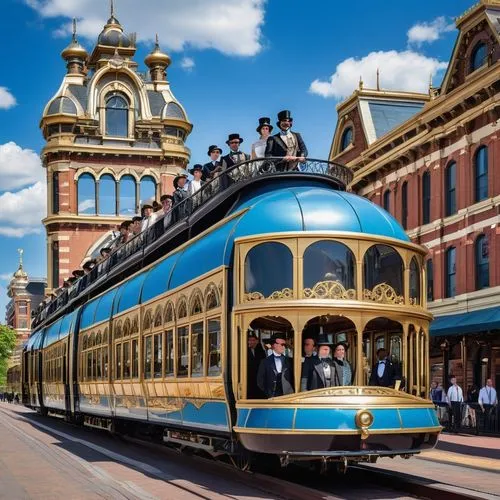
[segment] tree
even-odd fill
[[[6,383],[7,364],[8,360],[12,353],[15,347],[16,343],[16,333],[13,329],[9,327],[4,325],[0,325],[0,386]]]

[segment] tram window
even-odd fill
[[[154,378],[162,378],[162,340],[163,334],[162,333],[154,335]]]
[[[103,348],[103,373],[104,379],[108,379],[108,347],[104,347],[106,348]]]
[[[312,289],[319,283],[326,281],[331,281],[340,282],[346,290],[355,288],[355,259],[353,253],[348,247],[341,243],[332,241],[318,241],[308,246],[304,253],[304,270],[303,287]]]
[[[191,376],[196,377],[203,376],[203,332],[203,322],[199,322],[191,325]]]
[[[138,341],[139,340],[136,339],[132,340],[132,378],[138,378],[139,376],[139,367],[138,369],[139,361],[139,356]]]
[[[121,353],[121,345],[119,344],[120,345],[116,345],[115,356],[116,363],[115,364],[115,378],[117,379],[121,379],[121,368],[122,364]]]
[[[173,330],[167,330],[166,335],[166,341],[165,364],[165,376],[174,376],[174,347]]]
[[[375,352],[379,350],[380,349],[385,349],[385,338],[384,336],[380,336],[376,338],[375,343]]]
[[[98,349],[96,352],[97,356],[96,369],[96,378],[99,380],[103,379],[102,378],[102,349]]]
[[[398,296],[403,296],[403,262],[396,250],[386,245],[374,245],[368,249],[364,257],[364,288],[371,292],[378,284],[386,284],[392,287]]]
[[[125,342],[123,345],[123,378],[125,379],[129,379],[131,374],[131,369],[130,348],[130,342]]]
[[[410,299],[412,299],[412,303],[418,305],[420,304],[420,269],[415,257],[413,257],[410,264],[410,278],[409,287]]]
[[[150,379],[152,374],[152,337],[150,336],[144,339],[144,378]]]
[[[178,340],[177,353],[178,358],[177,361],[177,377],[186,377],[188,373],[188,327],[184,326],[177,329],[177,342]]]
[[[87,375],[86,379],[89,381],[93,380],[92,379],[92,353],[91,351],[87,353]]]
[[[258,294],[264,297],[269,297],[275,292],[280,292],[285,289],[293,289],[293,259],[292,254],[288,247],[281,243],[273,242],[266,242],[253,247],[248,253],[245,260],[245,294]]]
[[[208,376],[218,376],[221,372],[221,324],[220,319],[212,319],[208,321],[208,346],[209,351],[208,356]]]

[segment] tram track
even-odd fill
[[[284,469],[264,470],[258,466],[253,472],[243,471],[230,464],[194,454],[188,454],[164,445],[135,437],[119,435],[111,437],[107,434],[94,432],[80,433],[84,438],[72,436],[60,428],[85,430],[80,427],[52,419],[47,419],[31,413],[32,417],[25,416],[9,408],[0,408],[1,422],[7,425],[14,433],[20,422],[29,423],[41,431],[71,442],[75,445],[89,447],[94,451],[155,478],[161,481],[179,493],[178,498],[190,495],[194,498],[213,499],[213,495],[207,494],[196,485],[192,485],[159,468],[141,460],[141,454],[160,462],[167,456],[165,463],[170,463],[224,480],[230,479],[274,498],[284,498],[292,500],[312,500],[374,498],[373,494],[377,492],[378,498],[403,498],[394,494],[404,493],[406,498],[423,498],[445,500],[476,500],[480,498],[499,498],[476,491],[453,487],[448,484],[430,481],[410,475],[376,469],[368,465],[352,465],[345,475],[334,473],[323,475],[315,471],[294,465]],[[140,498],[155,498],[140,490],[132,483],[117,481],[93,464],[87,464],[84,468],[93,477],[101,481],[98,492],[106,498]],[[76,467],[68,467],[70,451],[50,458],[57,461],[56,465],[79,481],[84,480]],[[22,436],[36,449],[48,456],[47,445],[37,444],[32,436]],[[111,450],[119,443],[118,449],[130,453],[130,446],[137,446],[139,451],[138,458],[134,449],[134,459]],[[100,435],[107,435],[108,443],[101,444]],[[221,498],[238,498],[226,493]],[[155,453],[143,453],[146,449]],[[77,463],[83,466],[81,457]]]

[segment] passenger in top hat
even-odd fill
[[[215,145],[210,145],[208,151],[208,155],[211,161],[203,165],[203,174],[202,179],[205,181],[212,179],[215,174],[221,171],[222,167],[222,162],[220,161],[220,157],[222,153],[222,149]]]
[[[261,362],[266,358],[266,354],[258,338],[254,332],[250,331],[248,335],[247,362],[247,399],[259,399],[265,396],[263,394],[257,385],[257,375]]]
[[[203,186],[204,182],[202,179],[203,171],[203,166],[200,164],[195,164],[191,170],[189,171],[192,176],[193,174],[193,179],[189,182],[187,190],[189,196],[193,195]]]
[[[233,133],[228,136],[228,140],[226,142],[230,149],[229,153],[222,158],[222,170],[223,174],[226,170],[233,168],[232,167],[237,164],[249,160],[251,157],[240,150],[240,146],[244,141],[238,133]],[[223,175],[221,181],[223,189],[224,188],[231,184],[232,179],[227,176],[228,175]]]
[[[252,144],[251,153],[251,159],[260,158],[264,158],[266,149],[267,140],[274,127],[270,123],[270,118],[266,117],[260,117],[259,120],[259,125],[256,130],[259,134],[260,137],[259,140]]]
[[[276,167],[278,171],[292,170],[296,170],[299,162],[304,162],[308,153],[307,148],[300,134],[291,131],[293,119],[289,110],[284,110],[278,113],[278,119],[277,124],[280,129],[280,132],[268,138],[265,153],[265,157],[283,157],[283,162],[276,163]]]
[[[312,390],[342,385],[341,383],[342,377],[341,367],[332,361],[332,347],[326,335],[321,334],[318,338],[317,344],[317,355],[310,364],[308,377],[307,390]]]
[[[174,178],[173,185],[175,190],[173,194],[174,221],[180,220],[188,215],[189,211],[186,202],[182,202],[188,198],[188,194],[185,188],[188,177],[186,173],[180,173]]]

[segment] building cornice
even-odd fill
[[[88,225],[92,226],[99,225],[107,225],[115,227],[118,224],[132,218],[129,216],[112,216],[82,215],[61,214],[51,215],[41,220],[45,227],[54,224],[69,224]]]

